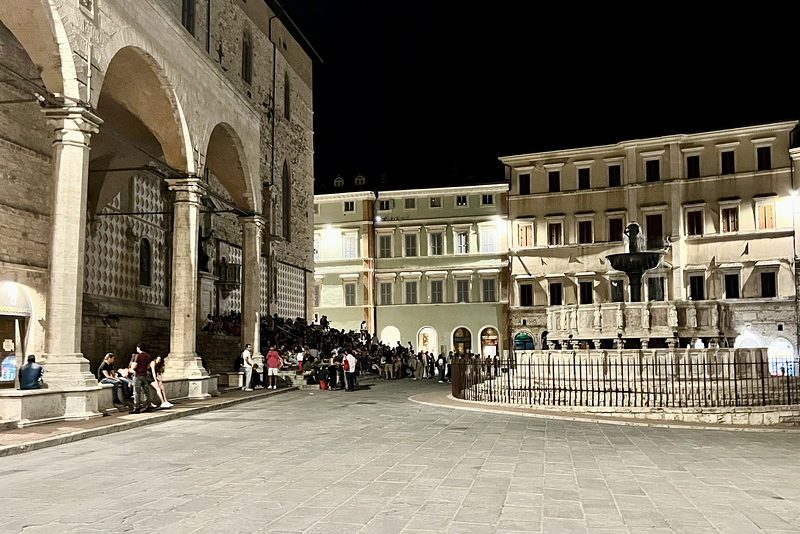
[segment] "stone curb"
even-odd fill
[[[79,431],[20,444],[10,445],[0,447],[0,457],[5,457],[64,444],[132,429],[148,425],[160,423],[197,414],[209,412],[229,407],[246,402],[262,399],[291,391],[295,391],[299,388],[296,386],[272,391],[264,391],[254,395],[227,400],[217,403],[189,406],[176,410],[160,411],[151,416],[129,421],[120,422],[96,428]]]
[[[668,428],[690,430],[713,430],[747,432],[800,433],[800,428],[788,428],[784,427],[778,428],[762,426],[743,426],[696,424],[686,424],[679,421],[671,422],[663,422],[635,420],[602,418],[589,415],[583,416],[573,416],[550,412],[542,409],[528,409],[521,407],[524,411],[517,411],[483,405],[463,404],[469,402],[458,399],[449,394],[445,397],[449,402],[434,402],[427,400],[420,400],[416,398],[427,394],[408,396],[409,401],[424,405],[442,408],[449,408],[470,411],[546,419],[628,426],[639,426],[659,428]]]

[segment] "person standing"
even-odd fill
[[[244,372],[244,384],[242,389],[246,391],[251,391],[253,390],[251,386],[253,367],[253,361],[251,349],[251,344],[246,344],[245,348],[242,353],[242,368]]]
[[[30,354],[27,358],[27,363],[21,367],[19,372],[20,390],[39,389],[42,384],[43,369],[40,365],[35,363],[35,356]]]
[[[138,343],[136,349],[136,353],[133,357],[131,367],[135,374],[134,383],[134,409],[129,413],[138,414],[144,412],[148,413],[153,411],[153,399],[148,372],[152,358],[146,351],[143,343]]]
[[[346,391],[351,392],[355,390],[355,380],[357,364],[356,359],[350,351],[346,349],[343,359],[343,367],[346,383]]]
[[[161,401],[160,408],[164,409],[173,407],[173,404],[168,401],[166,391],[163,382],[163,375],[165,368],[165,358],[159,355],[151,361],[150,367],[150,371],[152,378],[151,386],[155,389],[160,401]]]
[[[280,355],[276,350],[276,348],[273,344],[266,356],[267,369],[268,373],[268,384],[267,389],[277,389],[277,383],[278,371],[281,365],[281,359]]]

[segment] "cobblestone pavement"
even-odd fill
[[[656,428],[540,419],[504,414],[475,412],[412,403],[406,398],[446,385],[406,381],[378,382],[356,393],[296,391],[216,411],[0,459],[0,532],[38,533],[153,532],[176,534],[195,532],[347,533],[576,532],[610,533],[667,532],[706,533],[800,532],[800,497],[799,434]]]

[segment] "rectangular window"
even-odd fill
[[[687,170],[687,178],[691,179],[700,178],[700,155],[693,155],[686,158]]]
[[[560,192],[561,188],[560,187],[560,171],[551,171],[548,173],[549,183],[549,192]]]
[[[354,206],[354,201],[345,201],[344,204],[344,211],[347,212],[353,212],[355,211]]]
[[[549,285],[550,294],[549,297],[549,302],[551,306],[559,306],[563,304],[562,295],[562,284],[560,283],[551,282]]]
[[[762,298],[772,298],[777,297],[776,278],[776,272],[760,272],[760,289]]]
[[[405,256],[409,256],[412,257],[417,256],[417,245],[418,237],[416,233],[406,233],[404,237],[405,252]]]
[[[721,209],[721,222],[722,232],[738,232],[738,207],[727,207]]]
[[[533,306],[533,284],[520,284],[520,306]]]
[[[767,170],[771,170],[771,147],[767,146],[762,147],[757,147],[757,169],[760,171]]]
[[[664,244],[663,235],[662,218],[662,214],[654,214],[650,215],[647,215],[645,219],[647,228],[646,233],[647,248],[651,250],[663,248]]]
[[[609,242],[619,242],[623,241],[623,218],[610,218],[609,221]]]
[[[496,293],[496,280],[492,278],[486,278],[482,280],[483,302],[497,302]]]
[[[430,200],[430,207],[433,208],[441,208],[442,206],[442,198],[440,197],[431,197]]]
[[[379,235],[379,257],[384,258],[392,258],[392,235]]]
[[[519,195],[528,195],[531,193],[530,182],[530,174],[523,174],[519,176]]]
[[[182,10],[181,23],[193,36],[195,29],[195,0],[182,0]]]
[[[624,302],[624,284],[622,280],[610,280],[611,290],[611,302]]]
[[[660,181],[660,160],[656,159],[654,160],[649,160],[645,162],[645,166],[646,182],[655,182]]]
[[[665,282],[663,277],[652,277],[647,279],[648,297],[648,301],[665,301]]]
[[[582,220],[578,222],[578,241],[580,244],[593,243],[592,226],[592,220]]]
[[[457,195],[456,198],[456,206],[463,207],[468,205],[468,197],[465,195]]]
[[[621,186],[621,165],[610,165],[608,168],[608,173],[609,187],[617,187]]]
[[[704,287],[704,275],[695,275],[689,277],[689,295],[691,300],[696,301],[701,300],[705,300]]]
[[[704,228],[703,219],[703,211],[699,210],[695,210],[691,211],[687,211],[687,236],[699,236],[703,235]]]
[[[418,286],[417,281],[405,281],[406,304],[417,304],[417,288]]]
[[[465,279],[456,280],[456,292],[457,302],[469,302],[469,280]]]
[[[356,283],[345,283],[344,286],[345,302],[345,306],[356,306]]]
[[[429,255],[441,255],[444,253],[443,248],[443,232],[434,232],[428,234],[429,244]]]
[[[736,299],[740,298],[740,282],[738,273],[731,274],[725,274],[724,280],[725,286],[725,298],[730,299]]]
[[[357,252],[357,235],[343,235],[343,259],[354,259],[358,257]]]
[[[455,233],[455,248],[456,254],[469,254],[469,231],[459,231]]]
[[[487,205],[494,205],[494,195],[490,194],[484,194],[481,201],[482,205],[486,206]]]
[[[404,199],[405,209],[409,210],[413,210],[416,209],[416,199],[414,198],[408,198]]]
[[[533,247],[533,225],[529,223],[520,223],[517,228],[517,244],[519,248]]]
[[[392,283],[388,282],[380,282],[380,305],[392,305]]]
[[[443,303],[443,280],[433,280],[430,285],[431,291],[431,303]]]
[[[379,211],[388,211],[392,209],[392,200],[380,200],[379,203]]]
[[[579,283],[580,300],[580,304],[593,304],[593,281],[583,281]]]
[[[721,174],[724,175],[735,174],[735,166],[734,151],[727,151],[721,153]]]
[[[590,168],[579,168],[578,171],[578,188],[581,190],[585,190],[590,189]]]
[[[482,228],[480,231],[480,237],[481,253],[494,253],[496,250],[496,230],[493,228]]]
[[[757,204],[758,230],[770,230],[775,229],[774,208],[774,203],[767,203]]]
[[[563,244],[562,237],[562,223],[548,223],[548,246],[557,246]]]

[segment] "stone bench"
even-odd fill
[[[221,386],[229,388],[236,388],[241,389],[244,385],[244,371],[232,372],[222,372],[218,374],[219,378],[217,383]]]

